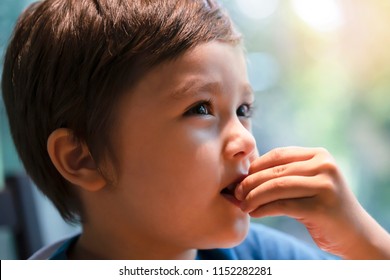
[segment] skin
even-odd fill
[[[48,140],[48,152],[56,168],[77,190],[83,203],[83,231],[76,245],[71,249],[69,257],[76,259],[193,259],[196,255],[196,249],[231,247],[241,242],[247,234],[250,216],[259,217],[278,215],[287,215],[295,218],[303,223],[321,248],[346,258],[389,258],[390,243],[388,235],[363,209],[348,188],[334,160],[326,150],[295,147],[276,149],[258,158],[254,139],[251,133],[250,108],[254,98],[247,77],[245,60],[240,47],[218,42],[211,42],[198,46],[172,61],[164,63],[145,75],[132,91],[122,97],[118,104],[112,138],[116,162],[107,161],[103,169],[107,176],[102,176],[102,166],[97,167],[86,146],[72,137],[72,132],[66,129],[58,129],[51,134]],[[234,182],[239,183],[235,191],[235,198],[228,198],[220,192]]]

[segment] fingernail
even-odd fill
[[[243,189],[241,185],[238,185],[236,188],[234,194],[235,192],[235,196],[237,200],[242,201],[244,199],[243,194]]]
[[[240,204],[240,208],[243,212],[248,213],[247,204],[245,201],[242,201]]]

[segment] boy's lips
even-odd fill
[[[236,206],[238,207],[240,206],[240,202],[235,196],[235,190],[237,186],[241,183],[246,176],[247,175],[242,175],[236,180],[232,183],[230,184],[226,187],[221,190],[221,195]]]

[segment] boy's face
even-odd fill
[[[241,211],[232,198],[220,192],[228,186],[242,179],[247,174],[250,162],[256,154],[255,141],[251,133],[251,124],[249,108],[254,98],[248,82],[244,57],[241,48],[218,42],[212,42],[198,46],[172,61],[163,64],[155,68],[144,77],[129,94],[125,95],[118,106],[117,119],[112,137],[118,162],[115,186],[109,190],[115,202],[115,216],[119,218],[118,222],[133,235],[138,235],[139,240],[148,240],[157,244],[173,244],[181,248],[202,248],[225,247],[235,245],[245,237],[248,227],[249,217]]]

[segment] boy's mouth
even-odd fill
[[[221,194],[230,195],[234,196],[234,192],[238,184],[239,183],[233,183],[229,185],[223,189],[222,188]]]
[[[235,196],[235,190],[236,188],[241,182],[244,178],[245,177],[241,177],[241,178],[230,184],[228,186],[221,190],[221,195],[236,206],[239,207],[240,203],[240,202]]]

